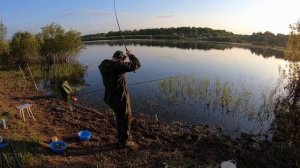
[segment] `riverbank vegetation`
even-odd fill
[[[176,28],[155,28],[151,29],[129,30],[124,31],[123,34],[125,39],[179,39],[177,40],[189,39],[221,42],[240,43],[247,43],[256,45],[284,47],[286,46],[288,39],[288,35],[280,34],[275,34],[270,31],[253,33],[252,35],[247,35],[235,34],[231,32],[224,30],[215,30],[210,28],[194,27],[180,27]],[[120,32],[116,31],[111,31],[107,33],[103,33],[91,34],[82,36],[83,41],[108,40],[120,39]]]
[[[286,51],[285,52],[285,59],[289,60],[291,63],[287,72],[285,71],[281,72],[287,81],[285,88],[286,93],[279,98],[279,103],[275,112],[275,116],[278,129],[275,133],[275,138],[281,141],[289,142],[290,143],[299,144],[300,140],[300,106],[299,102],[300,98],[300,63],[299,65],[300,57],[300,20],[298,22],[290,26],[292,31],[291,32]]]
[[[280,87],[282,87],[280,81],[276,87],[272,88],[268,91],[262,89],[257,99],[249,88],[245,86],[245,84],[241,82],[235,84],[228,82],[224,82],[219,79],[212,80],[206,77],[200,77],[194,74],[186,74],[184,75],[180,75],[176,78],[172,79],[167,79],[160,82],[160,87],[161,99],[169,100],[170,103],[196,104],[202,106],[202,110],[209,112],[220,111],[228,113],[245,113],[253,117],[253,113],[257,112],[255,118],[259,119],[259,114],[263,115],[265,112],[274,111],[274,107],[276,102],[276,99],[279,94]],[[253,101],[255,100],[260,100],[257,102]],[[264,115],[270,115],[269,113]]]
[[[30,32],[24,31],[20,31],[15,33],[10,40],[6,40],[6,28],[1,21],[0,28],[0,60],[2,65],[13,65],[29,63],[34,63],[49,64],[67,62],[77,54],[82,47],[82,41],[81,43],[80,33],[74,30],[67,31],[59,25],[54,23],[49,24],[41,28],[41,32],[35,34]]]

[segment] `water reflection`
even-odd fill
[[[135,73],[131,73],[127,74],[128,84],[149,80],[166,78],[180,74],[178,78],[150,83],[144,83],[139,85],[129,86],[132,100],[134,113],[146,113],[154,118],[165,121],[178,121],[190,124],[210,123],[222,127],[227,132],[234,136],[238,136],[240,132],[257,133],[265,133],[269,131],[271,123],[274,118],[273,112],[277,96],[281,88],[277,88],[278,84],[277,80],[279,76],[278,71],[285,68],[285,66],[288,62],[283,59],[277,59],[276,53],[280,57],[280,52],[259,48],[259,49],[248,46],[237,46],[233,45],[198,42],[197,43],[174,41],[165,42],[163,41],[128,41],[128,48],[132,50],[138,57],[142,64],[142,68]],[[95,90],[103,89],[102,80],[97,67],[102,60],[106,59],[110,59],[115,50],[119,50],[123,48],[122,43],[118,41],[102,41],[98,43],[88,43],[78,58],[78,61],[89,68],[84,79],[90,86],[86,87],[83,92],[87,92]],[[98,92],[80,96],[80,101],[85,101],[87,104],[105,107],[103,100],[103,92]]]
[[[257,55],[261,55],[264,57],[270,57],[274,56],[277,58],[283,58],[284,54],[283,51],[279,50],[272,49],[264,47],[256,47],[249,45],[240,44],[220,43],[212,42],[190,41],[164,40],[126,40],[127,45],[140,46],[162,47],[174,48],[185,49],[196,49],[203,50],[205,51],[214,49],[219,50],[223,50],[235,48],[241,48],[248,49],[253,53]],[[107,44],[110,46],[122,46],[124,42],[120,41],[98,41],[94,42],[87,42],[87,44]]]

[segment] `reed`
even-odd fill
[[[213,80],[206,77],[200,77],[194,74],[184,74],[177,77],[178,78],[167,79],[160,82],[159,87],[159,96],[162,100],[162,102],[168,102],[169,106],[174,106],[179,104],[187,106],[191,104],[195,104],[199,107],[205,108],[209,111],[212,112],[216,110],[222,111],[228,113],[244,113],[253,115],[262,116],[265,114],[267,114],[263,116],[270,116],[270,113],[274,111],[274,108],[276,104],[276,99],[279,94],[281,85],[275,87],[268,90],[262,91],[259,98],[255,97],[255,94],[251,92],[251,90],[244,87],[243,85],[237,86],[232,83],[218,79]]]

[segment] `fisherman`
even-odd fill
[[[131,52],[127,50],[126,55],[121,51],[116,51],[113,55],[111,60],[106,59],[99,65],[99,69],[102,76],[104,87],[105,85],[105,93],[104,100],[113,110],[116,116],[116,121],[118,136],[118,144],[120,148],[131,147],[137,147],[137,145],[132,141],[130,136],[131,116],[132,115],[131,110],[131,106],[129,93],[127,88],[126,83],[125,73],[135,71],[141,67],[139,60]],[[125,62],[125,60],[128,56],[130,62]]]

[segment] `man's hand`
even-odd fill
[[[127,56],[129,56],[133,55],[131,51],[129,50],[127,50],[126,53]]]

